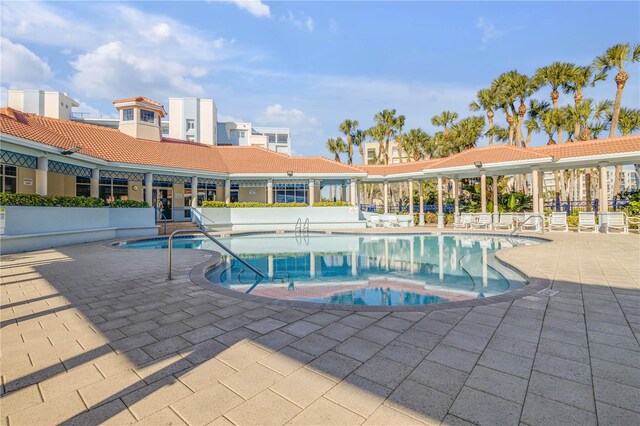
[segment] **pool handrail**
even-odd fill
[[[207,231],[199,229],[198,230],[190,229],[182,229],[174,231],[169,237],[168,242],[168,275],[167,279],[170,280],[172,279],[172,247],[173,237],[178,234],[183,233],[200,233],[208,238],[217,245],[228,253],[234,258],[240,262],[246,267],[258,275],[259,277],[264,278],[264,274],[254,267],[248,263],[224,245],[218,240],[207,232]]]

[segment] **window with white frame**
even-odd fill
[[[132,108],[128,108],[123,110],[123,121],[133,121],[134,119],[134,112]]]
[[[0,168],[0,186],[1,192],[10,193],[17,193],[17,170],[15,166],[2,165]]]
[[[142,122],[153,123],[154,123],[155,119],[155,113],[152,111],[141,109],[140,112],[140,119]]]
[[[186,122],[186,131],[195,129],[195,120],[193,119],[187,119]]]
[[[230,132],[230,137],[234,139],[244,139],[246,136],[246,132],[245,130],[231,129]]]

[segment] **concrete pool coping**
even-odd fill
[[[190,280],[195,284],[203,288],[228,297],[232,297],[244,301],[260,303],[268,305],[307,309],[327,309],[360,312],[413,312],[426,313],[438,310],[483,306],[512,301],[540,292],[550,287],[552,281],[547,278],[537,278],[531,271],[527,274],[527,268],[517,267],[502,257],[501,252],[516,250],[527,246],[498,249],[494,252],[496,261],[524,277],[528,284],[523,287],[497,295],[483,298],[419,305],[402,305],[386,306],[343,304],[339,304],[278,299],[244,293],[224,287],[207,278],[207,274],[221,266],[222,260],[220,253],[213,250],[197,249],[211,253],[211,258],[194,266],[189,273]],[[460,235],[494,237],[506,237],[535,240],[547,243],[554,241],[535,234],[512,236],[507,233],[500,233],[495,231],[481,232],[457,232],[449,230],[441,231],[426,230],[422,231],[408,228],[402,232],[364,232],[360,230],[338,230],[310,231],[315,235],[373,235],[386,236],[409,235],[448,236]],[[268,234],[292,234],[292,231],[226,231],[211,233],[214,237],[223,237]],[[108,244],[113,247],[126,248],[125,244],[140,241],[166,240],[167,236],[124,240]],[[203,234],[194,233],[178,236],[174,238],[191,238]],[[179,250],[196,250],[181,247]]]

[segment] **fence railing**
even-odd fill
[[[388,207],[388,213],[409,213],[409,205],[393,205],[389,204]],[[368,212],[382,212],[385,208],[381,205],[360,204],[361,211]],[[437,213],[438,207],[436,204],[425,204],[424,207],[423,212],[430,212]],[[445,214],[454,213],[454,204],[443,204],[443,211]],[[413,209],[413,213],[419,213],[420,211],[419,205],[414,204]]]

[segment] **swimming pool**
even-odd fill
[[[277,299],[328,303],[384,306],[417,305],[474,299],[501,294],[526,285],[526,281],[519,275],[495,261],[494,252],[499,249],[540,243],[533,239],[480,235],[343,235],[313,234],[303,237],[292,234],[248,234],[219,239],[222,243],[264,274],[265,278],[257,282],[254,274],[230,256],[224,255],[222,265],[208,272],[207,277],[211,282],[236,291]],[[207,239],[196,237],[174,239],[174,248],[221,250]],[[154,239],[125,243],[127,248],[167,248],[167,239]]]

